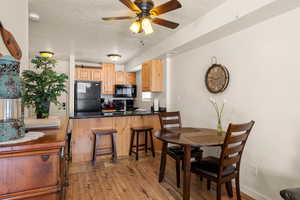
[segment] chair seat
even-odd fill
[[[144,126],[146,127],[132,127],[131,129],[134,131],[149,131],[153,130],[153,127],[148,127]]]
[[[290,189],[287,189],[280,191],[280,194],[283,199],[288,200],[300,200],[300,188],[294,188]]]
[[[192,161],[191,167],[192,171],[200,173],[211,176],[217,178],[219,170],[219,158],[213,157],[207,157],[199,161],[193,162]],[[223,171],[223,176],[226,176],[233,173],[235,171],[235,167],[233,166],[227,166]]]
[[[113,129],[92,129],[92,132],[96,135],[108,135],[112,134],[117,133],[117,130]]]
[[[170,155],[174,157],[180,157],[178,158],[183,159],[184,155],[184,151],[182,147],[180,146],[170,146],[169,148],[168,146],[167,153]],[[192,149],[191,153],[191,157],[202,157],[203,150],[197,148],[193,148],[195,149]]]

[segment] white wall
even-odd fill
[[[249,138],[244,154],[241,173],[242,190],[257,199],[281,199],[278,192],[283,188],[296,186],[300,187],[300,161],[299,157],[300,151],[300,61],[300,29],[296,22],[300,17],[300,8],[274,18],[235,34],[197,49],[172,57],[171,61],[170,100],[170,107],[174,110],[179,109],[182,113],[183,124],[187,126],[208,127],[216,127],[216,117],[213,109],[209,102],[209,97],[213,96],[219,100],[226,98],[228,102],[225,108],[224,125],[228,126],[228,122],[246,122],[254,119],[256,123],[253,131]],[[223,94],[217,95],[210,94],[205,87],[204,78],[206,71],[210,65],[211,56],[216,56],[221,64],[226,65],[230,72],[231,78],[229,87]],[[258,170],[256,175],[256,166]]]
[[[21,49],[23,54],[21,62],[21,69],[24,69],[28,67],[28,0],[1,0],[0,13],[0,20],[5,28],[13,34]],[[5,45],[2,40],[1,38],[0,41],[0,52],[4,55],[10,55]]]

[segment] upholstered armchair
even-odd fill
[[[280,191],[280,194],[283,199],[288,200],[300,200],[300,188],[294,188],[290,189],[287,189]]]

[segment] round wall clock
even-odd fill
[[[218,64],[214,64],[206,71],[205,81],[207,89],[212,93],[219,93],[224,91],[227,87],[229,83],[229,73],[226,67],[222,65]]]

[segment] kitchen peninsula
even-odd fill
[[[117,136],[117,152],[119,157],[128,156],[130,144],[131,128],[134,127],[149,126],[153,127],[153,132],[160,130],[160,124],[158,114],[150,112],[115,112],[110,114],[94,113],[86,113],[83,115],[75,115],[71,117],[72,129],[72,162],[79,162],[90,161],[92,160],[92,156],[94,137],[92,133],[92,129],[115,129],[118,131]],[[109,137],[103,135],[103,140],[101,137],[101,147],[111,147],[111,141]],[[161,149],[160,142],[154,138],[154,143],[156,152]],[[142,142],[143,137],[141,137],[140,140]]]
[[[139,88],[139,92],[163,92],[163,64],[160,58],[143,63],[141,71],[141,82],[136,81],[136,72],[124,72],[116,71],[114,63],[102,63],[101,67],[95,68],[84,66],[76,66],[75,81],[75,114],[69,118],[72,125],[72,162],[84,162],[92,160],[94,141],[93,129],[117,129],[117,151],[118,157],[128,156],[129,152],[131,132],[131,128],[137,127],[148,126],[152,127],[154,132],[160,130],[160,122],[157,113],[149,112],[140,112],[134,111],[138,108],[133,105],[136,94],[136,88]],[[111,139],[108,135],[100,138],[100,147],[111,147]],[[154,138],[154,144],[156,152],[161,149],[160,142]],[[102,98],[107,100],[111,103],[104,103],[100,106],[98,102],[103,102]],[[140,144],[145,141],[142,141],[144,137],[139,137]],[[120,101],[128,101],[120,106]]]

